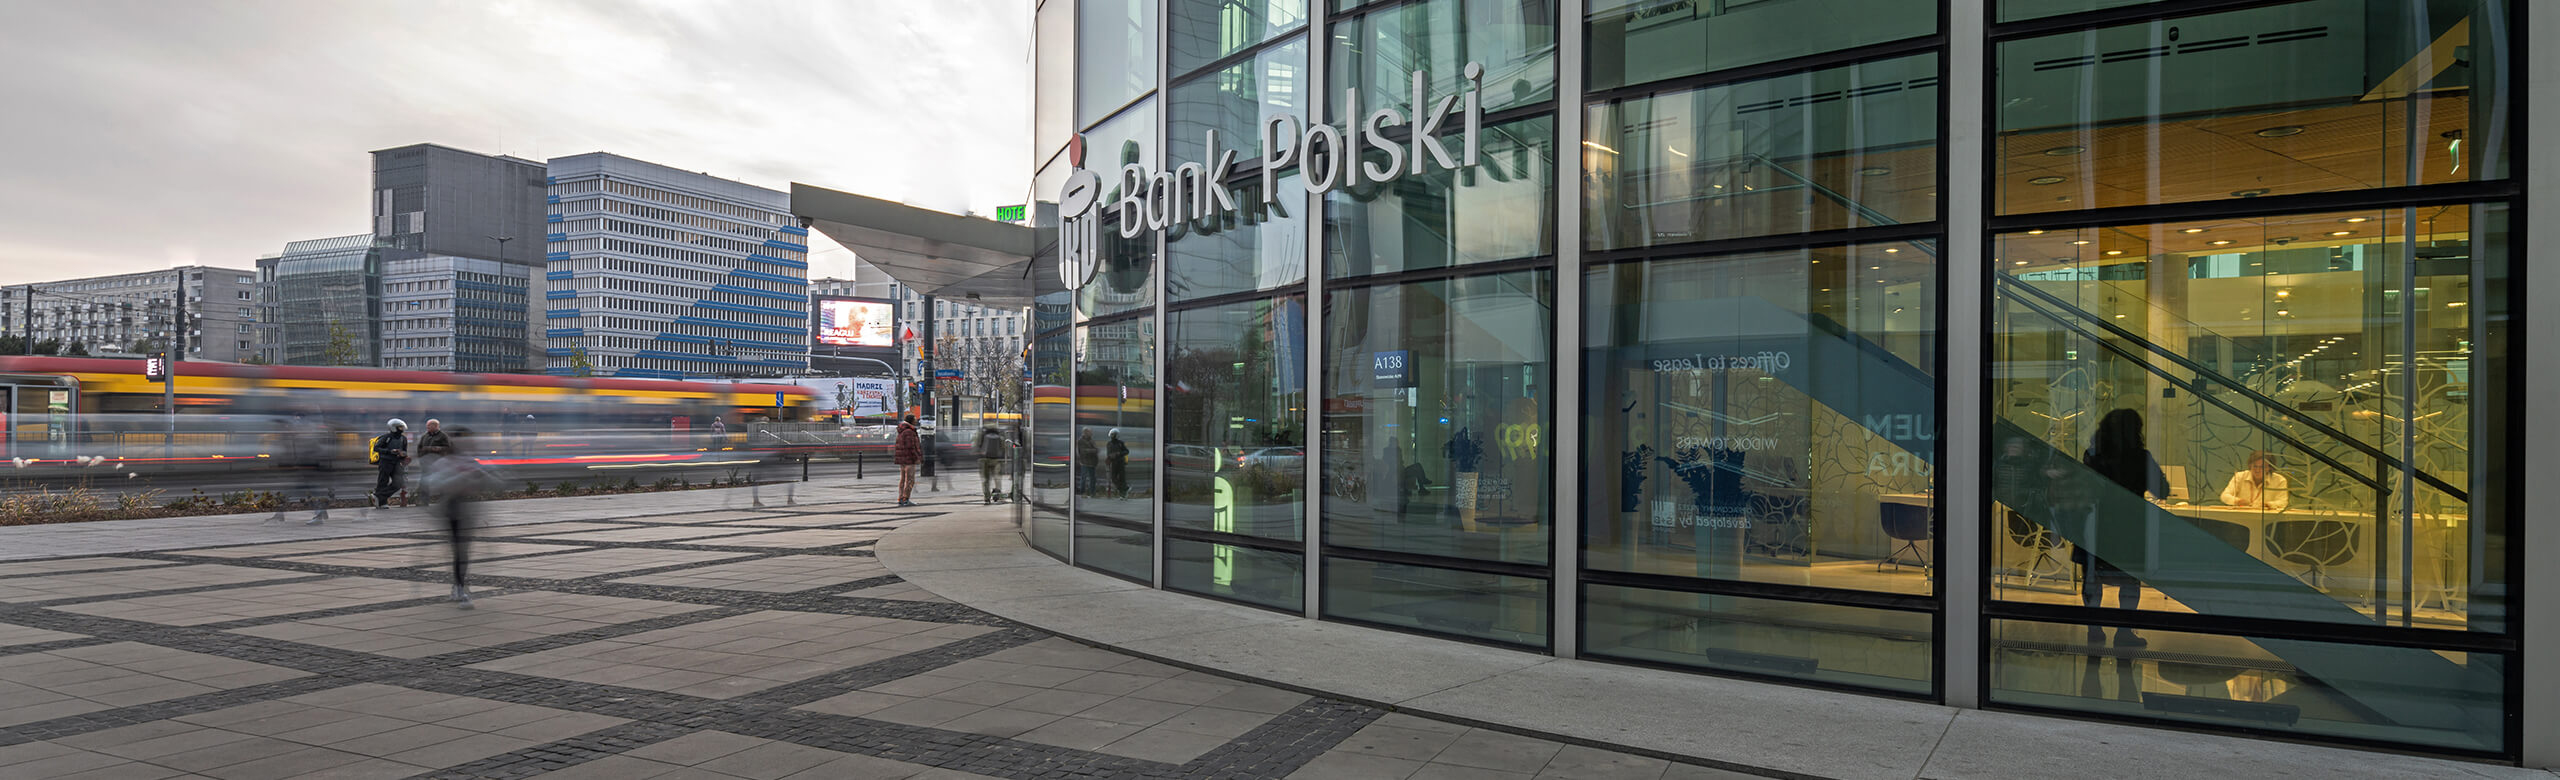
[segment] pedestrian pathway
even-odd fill
[[[436,524],[414,509],[318,525],[278,524],[253,515],[0,528],[0,723],[0,777],[127,778],[1109,778],[1702,778],[1731,776],[1707,768],[1470,728],[1168,665],[1071,641],[938,597],[881,568],[870,549],[889,531],[918,524],[980,522],[1007,510],[968,499],[974,476],[912,508],[889,507],[883,483],[802,485],[789,506],[767,488],[760,508],[741,489],[493,502],[473,550],[476,610],[446,601],[448,549]]]

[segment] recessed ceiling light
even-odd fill
[[[2335,237],[2352,235],[2355,231],[2345,230],[2338,231],[2329,232],[2329,235]]]
[[[1873,166],[1859,169],[1857,173],[1862,176],[1866,176],[1870,177],[1887,175],[1893,172],[1892,168],[1880,166]]]
[[[2043,235],[2046,231],[2039,229],[2027,231],[2027,235]]]
[[[2261,196],[2268,194],[2270,190],[2263,188],[2254,188],[2231,192],[2232,197],[2245,198],[2251,198]]]
[[[2029,179],[2027,183],[2040,186],[2051,185],[2062,183],[2067,180],[2066,177],[2049,175]]]
[[[2093,243],[2091,240],[2082,239],[2072,241],[2071,244],[2076,245],[2087,245]]]
[[[2042,154],[2055,157],[2070,156],[2086,151],[2085,146],[2075,145],[2064,145],[2043,150]]]
[[[2202,228],[2186,228],[2181,231],[2182,233],[2189,234],[2197,234],[2206,232],[2206,229]]]
[[[1870,270],[1881,270],[1881,265],[1877,266],[1870,266]]]
[[[2276,126],[2255,131],[2255,135],[2265,138],[2273,138],[2286,137],[2301,134],[2305,129],[2300,126]]]
[[[1888,248],[1884,250],[1886,254],[1891,254],[1898,253],[1900,250],[1897,248]]]
[[[2105,254],[2112,256],[2125,254],[2123,250],[2107,250]]]
[[[2221,246],[2233,243],[2231,240],[2217,240],[2210,242],[2212,245]]]
[[[2022,266],[2029,264],[2029,261],[2025,260],[2020,260],[2018,261],[2014,261],[2013,265]]]
[[[2363,223],[2369,221],[2369,218],[2365,217],[2353,217],[2340,220],[2341,222],[2353,224],[2356,223]]]

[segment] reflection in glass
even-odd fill
[[[1586,446],[1585,565],[1591,569],[1908,593],[1930,593],[1936,449],[1937,267],[1932,243],[1911,242],[1601,266],[1586,272],[1588,438]]]
[[[1306,277],[1306,233],[1303,219],[1305,192],[1300,178],[1293,169],[1283,172],[1276,182],[1280,195],[1275,205],[1263,205],[1258,177],[1231,189],[1239,209],[1234,219],[1222,221],[1216,232],[1202,232],[1185,225],[1168,233],[1166,249],[1170,257],[1166,295],[1175,301],[1300,285]]]
[[[2500,179],[2508,176],[2507,5],[2499,0],[2435,3],[2314,0],[2005,42],[1998,45],[1996,183],[1998,213],[2015,214]]]
[[[1195,69],[1280,34],[1304,26],[1308,17],[1308,0],[1168,0],[1168,71],[1177,78]]]
[[[1334,556],[1323,565],[1324,615],[1517,644],[1543,647],[1546,643],[1548,582],[1541,579],[1357,560]]]
[[[1324,440],[1325,544],[1479,560],[1542,564],[1549,559],[1549,446],[1553,285],[1551,271],[1539,270],[1329,292]]]
[[[1275,116],[1304,117],[1307,69],[1304,37],[1257,53],[1253,58],[1186,82],[1177,83],[1169,90],[1170,112],[1167,145],[1169,164],[1200,163],[1209,167],[1223,151],[1235,150],[1238,166],[1254,165],[1262,158],[1262,120]],[[1219,149],[1203,148],[1209,130],[1218,132]]]
[[[1181,311],[1168,315],[1166,378],[1165,512],[1167,525],[1276,540],[1301,540],[1307,494],[1305,478],[1305,299],[1292,297]]]
[[[2505,516],[2482,466],[2503,450],[2506,318],[2505,208],[2456,206],[2019,233],[1998,237],[1993,377],[1997,571],[1995,599],[2081,605],[2088,571],[2122,571],[2138,582],[2123,603],[2147,610],[2496,632],[2506,630]],[[2099,461],[2102,421],[2120,413],[2137,415],[2161,485],[2110,473]]]
[[[2093,646],[2083,641],[2084,626],[1996,619],[1991,624],[1990,697],[1994,702],[2177,721],[2208,726],[2251,728],[2489,752],[2503,749],[2507,704],[2504,693],[2507,659],[2500,655],[2165,631],[2146,632],[2151,644],[2140,649]]]
[[[1076,561],[1146,580],[1151,571],[1156,452],[1153,418],[1156,387],[1154,379],[1154,319],[1144,317],[1078,327],[1075,416],[1073,442],[1076,534]],[[1134,565],[1122,559],[1123,547],[1138,547]],[[1113,566],[1136,565],[1135,575]]]
[[[1035,35],[1034,56],[1038,59],[1033,70],[1033,113],[1034,143],[1032,161],[1035,166],[1043,164],[1064,147],[1069,136],[1082,125],[1074,118],[1075,32],[1076,18],[1073,14],[1073,3],[1042,3],[1035,13]],[[1037,192],[1056,193],[1053,187]]]
[[[1586,111],[1587,140],[1583,143],[1589,248],[1605,249],[1929,221],[1937,219],[1938,56],[1923,55],[1594,105]]]
[[[1127,165],[1137,164],[1151,173],[1158,167],[1156,140],[1157,136],[1156,101],[1151,98],[1132,106],[1085,133],[1086,155],[1083,167],[1094,171],[1100,179],[1104,192],[1098,209],[1107,210],[1113,208],[1121,194],[1123,183],[1122,171]],[[1117,235],[1116,222],[1106,222],[1106,237]],[[1055,190],[1044,191],[1054,197]]]
[[[1335,189],[1327,194],[1326,252],[1328,276],[1337,278],[1462,265],[1551,254],[1554,244],[1553,151],[1553,117],[1539,117],[1482,128],[1480,165],[1465,171],[1439,170],[1385,184]]]
[[[1077,312],[1087,318],[1152,308],[1156,296],[1152,275],[1158,270],[1154,250],[1157,233],[1143,230],[1134,238],[1122,238],[1113,225],[1117,212],[1104,212],[1099,218],[1104,220],[1098,254],[1100,267],[1089,282],[1077,294]]]
[[[1062,557],[1067,555],[1068,516],[1073,485],[1070,441],[1073,436],[1072,386],[1069,361],[1070,331],[1062,327],[1041,334],[1033,343],[1031,368],[1033,375],[1030,479],[1032,508],[1029,539],[1034,546]],[[1035,303],[1035,323],[1047,324],[1041,312],[1064,311],[1063,294],[1050,294]]]
[[[1157,0],[1079,0],[1074,4],[1077,12],[1077,44],[1075,51],[1077,86],[1077,125],[1090,125],[1153,88],[1156,75]]]
[[[2160,2],[2160,0],[1996,0],[1998,22],[2020,21],[2096,10]]]
[[[1166,539],[1166,587],[1267,606],[1291,612],[1303,611],[1304,580],[1303,555],[1243,546],[1203,542],[1179,538]]]
[[[1929,693],[1934,653],[1933,615],[1925,613],[1653,590],[1592,584],[1585,586],[1586,650],[1598,655],[1923,694]]]
[[[1555,6],[1545,0],[1426,0],[1355,17],[1330,19],[1327,30],[1335,36],[1327,98],[1330,116],[1341,117],[1346,88],[1359,90],[1363,114],[1391,108],[1403,117],[1412,118],[1412,73],[1426,71],[1425,110],[1437,105],[1441,98],[1461,94],[1468,86],[1460,71],[1472,61],[1485,69],[1478,82],[1483,110],[1488,113],[1553,99],[1556,75]]]
[[[1905,0],[1791,0],[1787,2],[1704,2],[1666,3],[1643,0],[1592,0],[1589,10],[1589,84],[1592,89],[1607,89],[1927,35],[1937,31],[1938,4]]]

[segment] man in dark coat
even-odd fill
[[[918,466],[923,458],[916,418],[912,415],[906,415],[899,425],[893,450],[893,462],[899,467],[898,506],[913,506],[914,502],[910,500]]]
[[[377,481],[374,492],[374,509],[384,509],[389,507],[390,498],[404,488],[403,469],[410,456],[408,450],[409,442],[405,432],[407,427],[403,420],[394,418],[387,421],[388,432],[377,437],[370,443],[373,461],[377,468]]]

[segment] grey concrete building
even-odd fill
[[[590,371],[597,375],[667,378],[790,375],[807,370],[810,339],[806,230],[796,225],[784,192],[606,153],[589,153],[550,160],[552,181],[545,280],[545,371],[559,376]]]
[[[179,307],[175,297],[181,275],[185,278],[188,359],[234,362],[256,354],[257,276],[253,271],[197,265],[165,270],[15,285],[0,290],[0,327],[12,335],[31,336],[37,342],[59,339],[65,352],[75,348],[92,355],[144,354],[168,349]]]
[[[379,347],[385,367],[476,372],[526,372],[540,367],[527,359],[539,336],[528,319],[525,290],[544,261],[543,241],[548,181],[545,163],[510,156],[481,154],[431,143],[375,151],[371,211],[374,238],[383,251],[382,305],[377,309]]]

